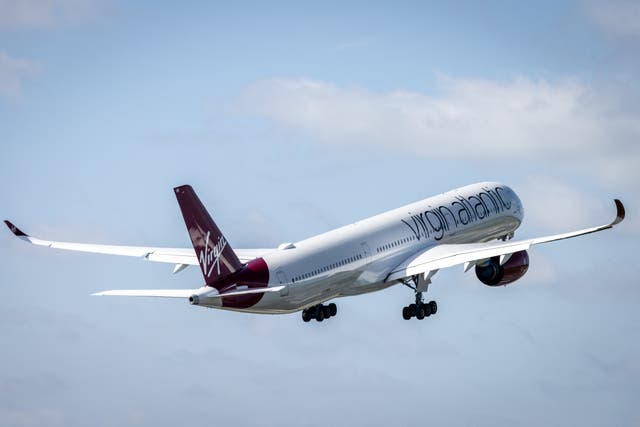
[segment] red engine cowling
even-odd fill
[[[493,257],[486,263],[475,267],[476,274],[479,280],[486,285],[491,286],[499,286],[509,284],[519,279],[527,272],[529,265],[529,257],[527,251],[520,251],[515,253],[501,266],[499,262],[499,257]]]

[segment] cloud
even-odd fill
[[[590,87],[577,79],[568,78],[551,81],[542,79],[516,78],[505,82],[480,79],[469,79],[438,76],[434,93],[400,90],[378,93],[359,88],[343,87],[327,82],[308,79],[275,79],[260,81],[246,88],[240,98],[239,110],[266,118],[284,129],[299,133],[327,144],[354,144],[366,146],[375,145],[395,150],[402,150],[432,159],[445,158],[449,159],[498,161],[507,159],[529,161],[560,162],[583,165],[596,171],[600,178],[613,181],[630,180],[640,183],[636,164],[640,156],[640,114],[626,98],[623,90]]]
[[[589,2],[587,8],[588,15],[592,21],[600,30],[609,35],[619,37],[628,37],[635,38],[640,37],[640,2],[632,0],[610,0],[606,1],[597,1]]]
[[[100,1],[94,0],[0,0],[0,30],[16,30],[45,29],[54,28],[63,25],[80,23],[92,18],[98,13],[100,6]]]
[[[613,219],[615,211],[613,202],[605,204],[601,198],[577,188],[572,185],[551,177],[542,176],[531,177],[521,186],[517,189],[525,204],[525,216],[528,223],[535,229],[543,230],[547,232],[562,232],[580,227],[587,227],[606,223]],[[561,215],[549,215],[549,206],[553,206],[555,211],[563,213]],[[530,201],[536,203],[526,203]]]
[[[14,58],[5,53],[0,51],[0,97],[10,98],[14,99],[19,97],[21,93],[24,80],[34,74],[39,70],[39,66],[35,63],[29,60],[21,58]]]

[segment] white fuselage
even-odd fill
[[[395,280],[386,281],[390,271],[412,255],[432,246],[447,243],[479,243],[501,238],[510,238],[523,220],[522,204],[515,192],[505,185],[493,182],[485,182],[467,186],[389,211],[295,243],[267,253],[263,257],[269,268],[269,286],[287,285],[285,292],[266,294],[256,305],[239,311],[259,313],[283,313],[296,311],[338,297],[355,295],[380,290],[399,282]]]

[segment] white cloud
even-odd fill
[[[464,160],[502,160],[507,159],[582,164],[596,171],[599,178],[618,182],[626,180],[640,182],[637,164],[640,159],[640,114],[624,102],[624,94],[610,90],[596,90],[575,79],[565,79],[553,81],[518,78],[505,82],[439,76],[435,94],[401,90],[380,93],[309,79],[276,79],[257,82],[246,89],[241,97],[240,106],[241,111],[268,118],[283,128],[304,134],[328,144],[345,144],[376,145],[414,153],[430,158],[454,158]]]
[[[0,0],[0,30],[15,30],[30,29],[53,28],[61,25],[70,24],[74,24],[85,21],[95,16],[98,12],[100,5],[98,0]]]
[[[0,51],[0,97],[4,97],[14,99],[20,96],[24,79],[34,74],[39,70],[39,66],[35,63],[26,59],[12,57],[5,53]]]
[[[613,219],[615,211],[613,202],[605,204],[603,200],[595,195],[581,190],[571,185],[554,178],[542,176],[528,178],[530,179],[516,189],[521,197],[525,206],[525,216],[527,224],[543,232],[563,232],[581,227],[588,227],[606,223]],[[554,212],[561,213],[558,215],[550,215],[549,206],[553,206]]]
[[[614,36],[631,37],[640,37],[640,3],[636,0],[608,0],[606,1],[594,1],[589,3],[588,8],[588,13],[591,19],[598,28],[607,34]]]

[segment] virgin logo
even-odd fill
[[[227,244],[226,239],[222,235],[218,238],[218,242],[214,246],[210,246],[210,233],[208,230],[206,237],[204,250],[200,251],[199,260],[207,277],[209,277],[215,266],[217,269],[217,274],[220,275],[220,257]]]

